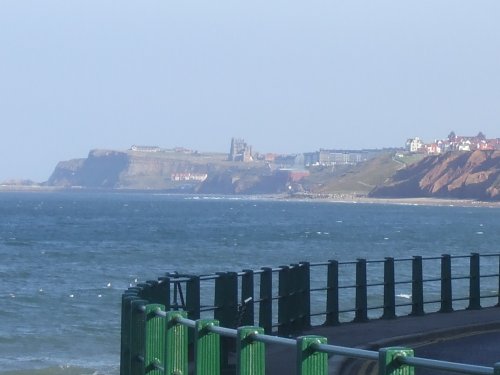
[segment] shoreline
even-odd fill
[[[294,201],[299,202],[314,202],[356,204],[385,204],[400,205],[421,206],[474,207],[500,208],[500,201],[480,201],[472,199],[441,198],[425,197],[401,198],[379,198],[363,196],[349,193],[341,193],[325,195],[298,195],[296,196],[285,194],[227,195],[223,194],[213,194],[191,193],[186,194],[157,190],[112,189],[98,189],[68,188],[41,186],[0,186],[0,194],[5,193],[84,193],[98,192],[101,193],[157,194],[195,196],[219,196],[258,200]]]

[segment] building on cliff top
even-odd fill
[[[252,151],[252,147],[247,144],[243,139],[233,138],[232,137],[230,151],[228,159],[230,161],[238,161],[249,162],[253,161]]]

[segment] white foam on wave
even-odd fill
[[[404,298],[407,299],[411,299],[412,295],[411,294],[399,293],[401,294],[397,294],[396,297]]]

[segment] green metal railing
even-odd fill
[[[164,276],[130,288],[123,294],[122,309],[121,375],[152,374],[187,374],[187,365],[190,358],[195,367],[194,374],[218,374],[229,369],[240,374],[263,374],[265,370],[264,348],[267,343],[295,346],[297,354],[297,374],[326,374],[328,366],[328,354],[338,354],[379,361],[379,373],[412,373],[415,366],[476,374],[493,374],[496,368],[458,364],[413,357],[410,349],[390,348],[375,352],[327,345],[325,337],[307,336],[291,339],[292,334],[311,328],[312,319],[320,318],[323,325],[341,325],[341,317],[350,317],[352,321],[364,321],[375,318],[392,319],[401,315],[422,315],[429,311],[451,312],[459,305],[468,309],[480,309],[486,301],[499,303],[500,254],[481,255],[474,253],[466,256],[416,257],[405,259],[386,258],[380,261],[367,261],[361,258],[354,262],[330,262],[311,264],[306,262],[273,268],[263,268],[257,271],[223,272],[212,275],[183,275],[170,273]],[[398,292],[402,287],[408,289],[411,300],[397,303]],[[354,283],[341,284],[345,273],[354,270]],[[311,312],[312,300],[316,306],[324,302],[324,311]],[[230,353],[234,353],[237,359],[236,363],[230,363]],[[347,292],[355,295],[349,299],[341,296]],[[380,290],[379,298],[373,298],[374,291]],[[438,270],[439,277],[431,276]]]

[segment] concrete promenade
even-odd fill
[[[328,338],[328,344],[374,350],[389,346],[406,346],[415,349],[415,356],[451,361],[455,359],[433,356],[433,350],[427,350],[425,355],[419,355],[419,348],[440,340],[442,345],[446,345],[447,340],[459,336],[475,336],[500,330],[500,307],[489,307],[478,310],[461,310],[448,313],[430,313],[423,316],[407,316],[389,320],[380,319],[362,323],[345,323],[339,326],[327,327],[316,327],[302,334],[307,335],[320,335]],[[268,345],[267,354],[267,374],[290,375],[295,374],[295,366],[296,356],[293,348],[274,345]],[[345,357],[333,355],[330,359],[330,374],[350,375],[354,373],[360,373],[359,369],[353,370],[352,361]],[[491,363],[478,363],[474,351],[469,348],[465,348],[458,362],[491,366],[500,360],[500,345],[496,344],[491,353],[483,352],[481,356],[492,355]]]

